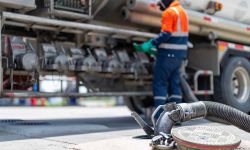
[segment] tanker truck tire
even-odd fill
[[[234,107],[246,113],[250,113],[250,63],[247,59],[239,57],[232,57],[225,66],[220,77],[215,78],[215,92],[214,97],[215,101]]]
[[[150,96],[131,96],[129,97],[125,97],[124,100],[124,104],[128,107],[130,111],[134,111],[141,115],[145,115],[143,116],[148,117],[150,116],[151,118],[151,113],[152,113],[151,111],[154,105],[153,98]]]
[[[142,114],[143,112],[142,113],[142,108],[139,106],[134,97],[130,96],[128,97],[124,97],[124,103],[130,111],[134,111],[138,113],[138,114]]]

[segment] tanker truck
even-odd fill
[[[153,102],[151,89],[152,79],[152,68],[154,64],[155,57],[133,50],[133,42],[140,43],[157,36],[160,31],[161,21],[161,13],[158,9],[154,0],[18,0],[0,0],[1,12],[1,40],[0,87],[1,97],[57,97],[118,96],[125,96],[125,103],[129,109],[145,114],[151,109]],[[188,45],[189,49],[188,60],[185,66],[185,76],[194,94],[200,99],[220,102],[232,106],[250,114],[250,17],[250,0],[179,0],[188,13],[189,19],[190,36]],[[54,93],[41,92],[39,84],[45,75],[62,75],[76,79],[77,92],[81,86],[87,87],[88,93],[75,92],[71,93],[58,92]],[[32,85],[38,85],[36,91],[32,90]]]

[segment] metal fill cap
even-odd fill
[[[172,135],[174,139],[177,143],[180,150],[190,150],[194,149],[211,150],[211,149],[216,150],[229,150],[237,148],[240,145],[241,141],[240,139],[231,133],[223,130],[221,128],[210,126],[189,126],[185,127],[182,127],[173,129],[172,131]]]

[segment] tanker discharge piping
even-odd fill
[[[250,133],[250,116],[247,114],[241,111],[229,106],[222,104],[214,102],[204,101],[199,101],[201,102],[197,102],[188,104],[184,103],[180,104],[177,105],[177,109],[170,111],[166,111],[162,113],[160,117],[157,121],[154,129],[155,135],[159,135],[162,132],[168,134],[170,134],[173,126],[178,122],[183,122],[188,121],[193,119],[202,118],[214,117],[225,121],[245,131]]]

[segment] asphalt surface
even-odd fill
[[[130,115],[130,113],[126,107],[97,108],[73,107],[42,108],[40,107],[34,108],[28,107],[0,107],[0,150],[67,150],[65,149],[73,150],[149,150],[151,149],[149,145],[150,140],[137,138],[139,136],[144,134]],[[194,121],[185,123],[183,126],[192,125],[215,126],[231,132],[242,139],[241,149],[250,149],[250,134],[243,131],[235,127],[211,122],[204,120],[196,120]]]

